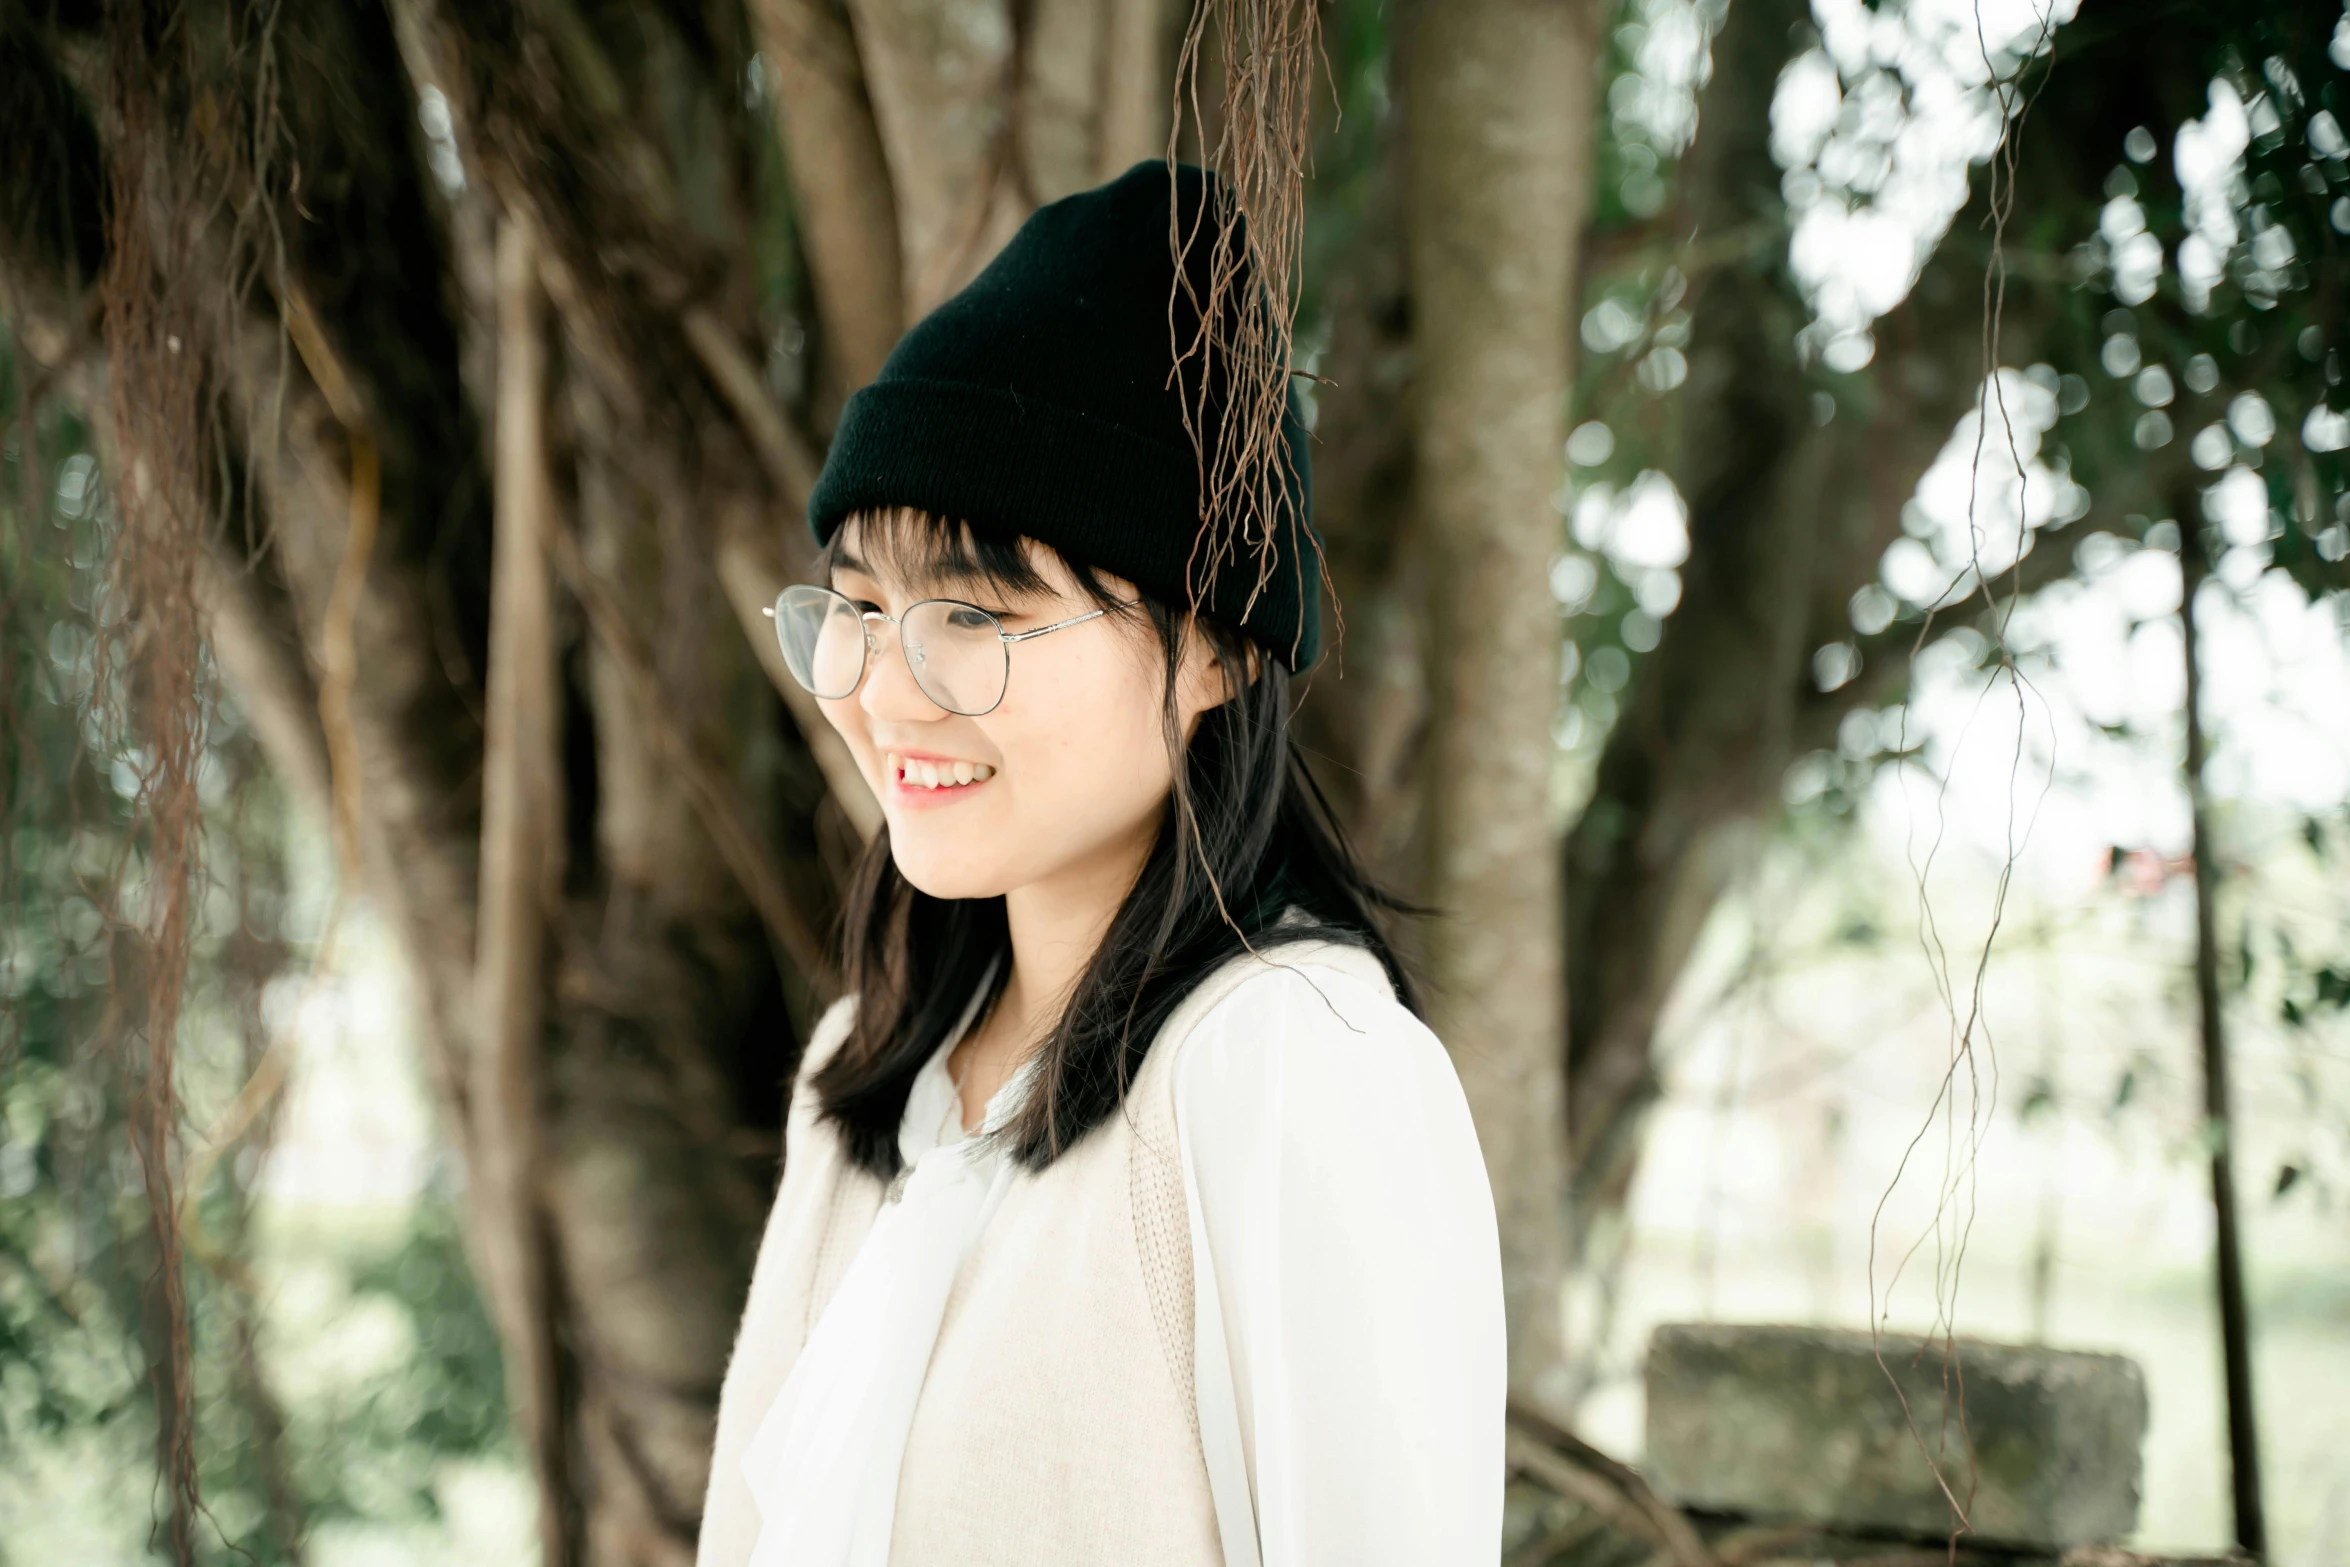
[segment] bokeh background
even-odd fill
[[[688,1561],[717,1387],[780,1147],[782,1085],[832,982],[826,935],[875,808],[777,666],[756,608],[807,562],[797,510],[843,397],[1038,204],[1157,155],[1273,157],[1258,194],[1300,193],[1294,362],[1311,372],[1318,515],[1346,624],[1300,715],[1318,774],[1382,876],[1447,913],[1407,933],[1472,1094],[1504,1217],[1520,1390],[1637,1464],[1646,1335],[1663,1321],[1879,1324],[2128,1353],[2151,1393],[2138,1548],[2218,1553],[2235,1538],[2211,1164],[2232,1168],[2272,1560],[2316,1567],[2350,1550],[2350,408],[2340,387],[2350,188],[2350,19],[2338,3],[2046,0],[1354,0],[1202,8],[1159,0],[588,0],[91,6],[0,4],[0,1330],[0,1563]],[[1232,41],[1307,16],[1320,28],[1310,72]],[[1269,81],[1300,114],[1252,137],[1226,105]],[[2224,1128],[2204,1098],[2210,1035],[2233,1075]]]

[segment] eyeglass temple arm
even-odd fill
[[[1099,618],[1107,613],[1107,609],[1098,609],[1049,625],[1018,633],[1000,632],[1002,640],[1007,643],[1016,643]]]

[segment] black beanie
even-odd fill
[[[1039,208],[980,275],[902,337],[875,381],[849,398],[809,506],[809,524],[823,545],[850,515],[904,506],[992,533],[1033,537],[1076,561],[1114,573],[1175,608],[1192,607],[1248,633],[1292,670],[1312,664],[1321,642],[1319,557],[1310,533],[1310,461],[1294,389],[1283,421],[1290,459],[1273,520],[1269,573],[1245,544],[1194,592],[1187,575],[1201,531],[1200,452],[1185,424],[1173,344],[1194,342],[1216,236],[1215,216],[1200,217],[1216,177],[1188,164],[1173,169],[1174,217],[1188,236],[1186,290],[1176,293],[1168,165],[1142,162],[1113,182]],[[1212,472],[1222,423],[1222,387],[1210,385],[1203,431]],[[1238,294],[1262,309],[1261,288],[1244,274]]]

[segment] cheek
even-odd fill
[[[1140,680],[1103,678],[1105,672],[1095,668],[1048,687],[1039,712],[1023,712],[1022,733],[1007,738],[1007,758],[1024,780],[1020,795],[1101,831],[1120,830],[1156,808],[1170,787],[1171,775],[1155,689],[1146,688]]]
[[[817,705],[830,726],[849,748],[868,784],[878,792],[881,783],[879,753],[872,742],[866,713],[861,703],[853,697],[837,700],[817,699]]]
[[[1162,723],[1156,671],[1138,671],[1112,647],[1101,646],[1083,656],[1017,665],[1004,704],[974,724],[1003,768],[998,785],[963,808],[906,813],[892,824],[892,842],[902,871],[923,890],[946,897],[994,896],[1078,866],[1099,853],[1129,853],[1136,834],[1155,825],[1173,780]]]

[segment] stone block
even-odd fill
[[[1925,1455],[1930,1452],[1966,1511],[1976,1541],[2044,1551],[2122,1540],[2136,1528],[2147,1401],[2140,1368],[2122,1356],[1958,1339],[1947,1378],[1939,1340],[1885,1334],[1882,1367],[1868,1333],[1782,1326],[1666,1325],[1652,1335],[1646,1364],[1646,1474],[1662,1495],[1693,1509],[1937,1541],[1950,1535],[1954,1513]]]

